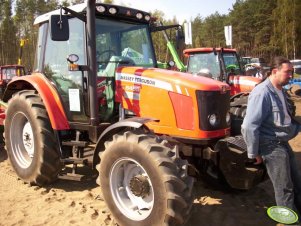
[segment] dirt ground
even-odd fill
[[[0,176],[1,180],[0,187],[0,226],[43,226],[62,225],[67,226],[72,225],[76,226],[93,225],[101,226],[110,225],[116,225],[110,213],[103,200],[100,189],[97,185],[94,180],[82,182],[59,180],[53,184],[46,187],[29,186],[17,178],[9,163],[6,153],[1,146],[0,157]],[[269,180],[248,191],[227,191],[216,189],[202,181],[197,182],[196,187],[196,196],[194,203],[191,217],[186,226],[206,225],[204,226],[232,226],[236,225],[247,226],[276,226],[277,224],[266,215],[267,208],[275,204],[272,185]],[[301,132],[291,143],[299,163],[301,163]],[[301,101],[296,101],[297,107],[297,115],[301,115]]]

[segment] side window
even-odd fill
[[[41,58],[41,54],[43,50],[42,49],[43,45],[42,44],[44,34],[45,36],[45,31],[47,27],[47,26],[46,22],[45,24],[42,24],[39,28],[38,36],[38,40],[36,48],[36,51],[34,63],[34,71],[39,71],[39,70],[41,67],[41,62],[42,62]]]
[[[70,37],[68,41],[52,41],[48,32],[46,49],[45,54],[44,68],[44,72],[46,76],[53,80],[55,84],[65,92],[67,92],[68,87],[81,87],[81,72],[70,72],[68,69],[68,63],[66,58],[70,54],[78,54],[79,58],[78,64],[84,64],[85,62],[84,52],[85,52],[84,44],[83,31],[84,27],[83,22],[78,19],[74,18],[69,20],[70,35],[68,36]]]

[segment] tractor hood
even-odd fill
[[[192,75],[188,73],[184,73],[175,71],[153,68],[147,69],[143,68],[131,67],[125,67],[117,69],[116,81],[124,81],[133,82],[138,85],[146,85],[155,87],[178,93],[189,96],[189,92],[195,92],[196,90],[209,91],[223,91],[230,90],[230,87],[226,84],[222,82],[205,77]]]
[[[193,139],[204,139],[228,136],[229,126],[227,119],[230,105],[230,87],[226,84],[209,78],[168,70],[152,68],[148,69],[140,67],[119,67],[116,72],[115,79],[116,83],[115,98],[116,102],[121,103],[122,107],[140,117],[150,117],[158,120],[158,122],[150,123],[149,128],[153,129],[156,133],[162,133],[178,137]],[[215,113],[219,119],[219,124],[213,127],[209,125],[208,117]]]

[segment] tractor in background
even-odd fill
[[[22,64],[22,60],[21,62],[22,56],[23,48],[27,40],[22,38],[20,41],[20,48],[18,60],[17,64],[9,64],[1,66],[0,67],[0,99],[2,99],[2,96],[5,90],[8,83],[16,76],[24,76],[26,73],[25,68]]]
[[[193,202],[193,186],[197,169],[201,169],[217,177],[222,176],[231,187],[239,189],[249,189],[265,179],[265,168],[246,166],[247,157],[245,144],[241,136],[236,137],[230,136],[230,86],[220,81],[175,71],[159,69],[157,63],[151,38],[150,14],[143,11],[121,6],[98,3],[93,0],[89,0],[85,3],[59,9],[35,18],[34,24],[39,27],[38,42],[33,73],[27,76],[16,77],[8,84],[3,96],[2,106],[6,107],[4,125],[5,147],[12,166],[18,177],[27,183],[42,186],[53,182],[58,178],[82,181],[86,175],[79,175],[78,167],[91,167],[91,176],[95,171],[96,181],[102,189],[104,200],[118,223],[125,226],[136,225],[144,226],[155,225],[183,225],[188,218]],[[66,166],[70,166],[71,171],[66,171]]]
[[[187,72],[197,76],[203,76],[227,83],[231,88],[230,94],[231,96],[230,100],[231,122],[231,135],[237,135],[241,134],[241,125],[244,117],[246,113],[246,110],[249,92],[259,83],[261,82],[261,79],[253,76],[247,76],[241,66],[238,55],[235,49],[219,48],[201,48],[185,49],[183,53],[187,58]]]
[[[248,64],[243,67],[241,66],[240,59],[235,49],[219,48],[194,48],[192,49],[185,49],[183,53],[188,58],[187,63],[187,72],[200,76],[204,76],[227,83],[231,88],[230,94],[231,96],[230,100],[231,124],[231,135],[237,135],[241,134],[241,125],[246,112],[248,97],[249,94],[256,85],[262,81],[262,78],[265,73],[270,70],[266,63],[261,65],[256,65],[256,62],[263,62],[261,58],[251,58],[252,65]],[[287,98],[290,111],[294,117],[296,111],[296,107],[289,93],[287,93]],[[250,66],[249,70],[246,66]]]
[[[8,83],[16,76],[24,76],[25,74],[25,70],[24,66],[20,65],[2,65],[4,66],[0,66],[0,99],[2,99],[2,97]]]

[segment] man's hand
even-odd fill
[[[263,161],[263,160],[261,156],[259,154],[258,157],[257,155],[255,159],[256,161],[255,160],[254,165],[258,165],[264,162]]]

